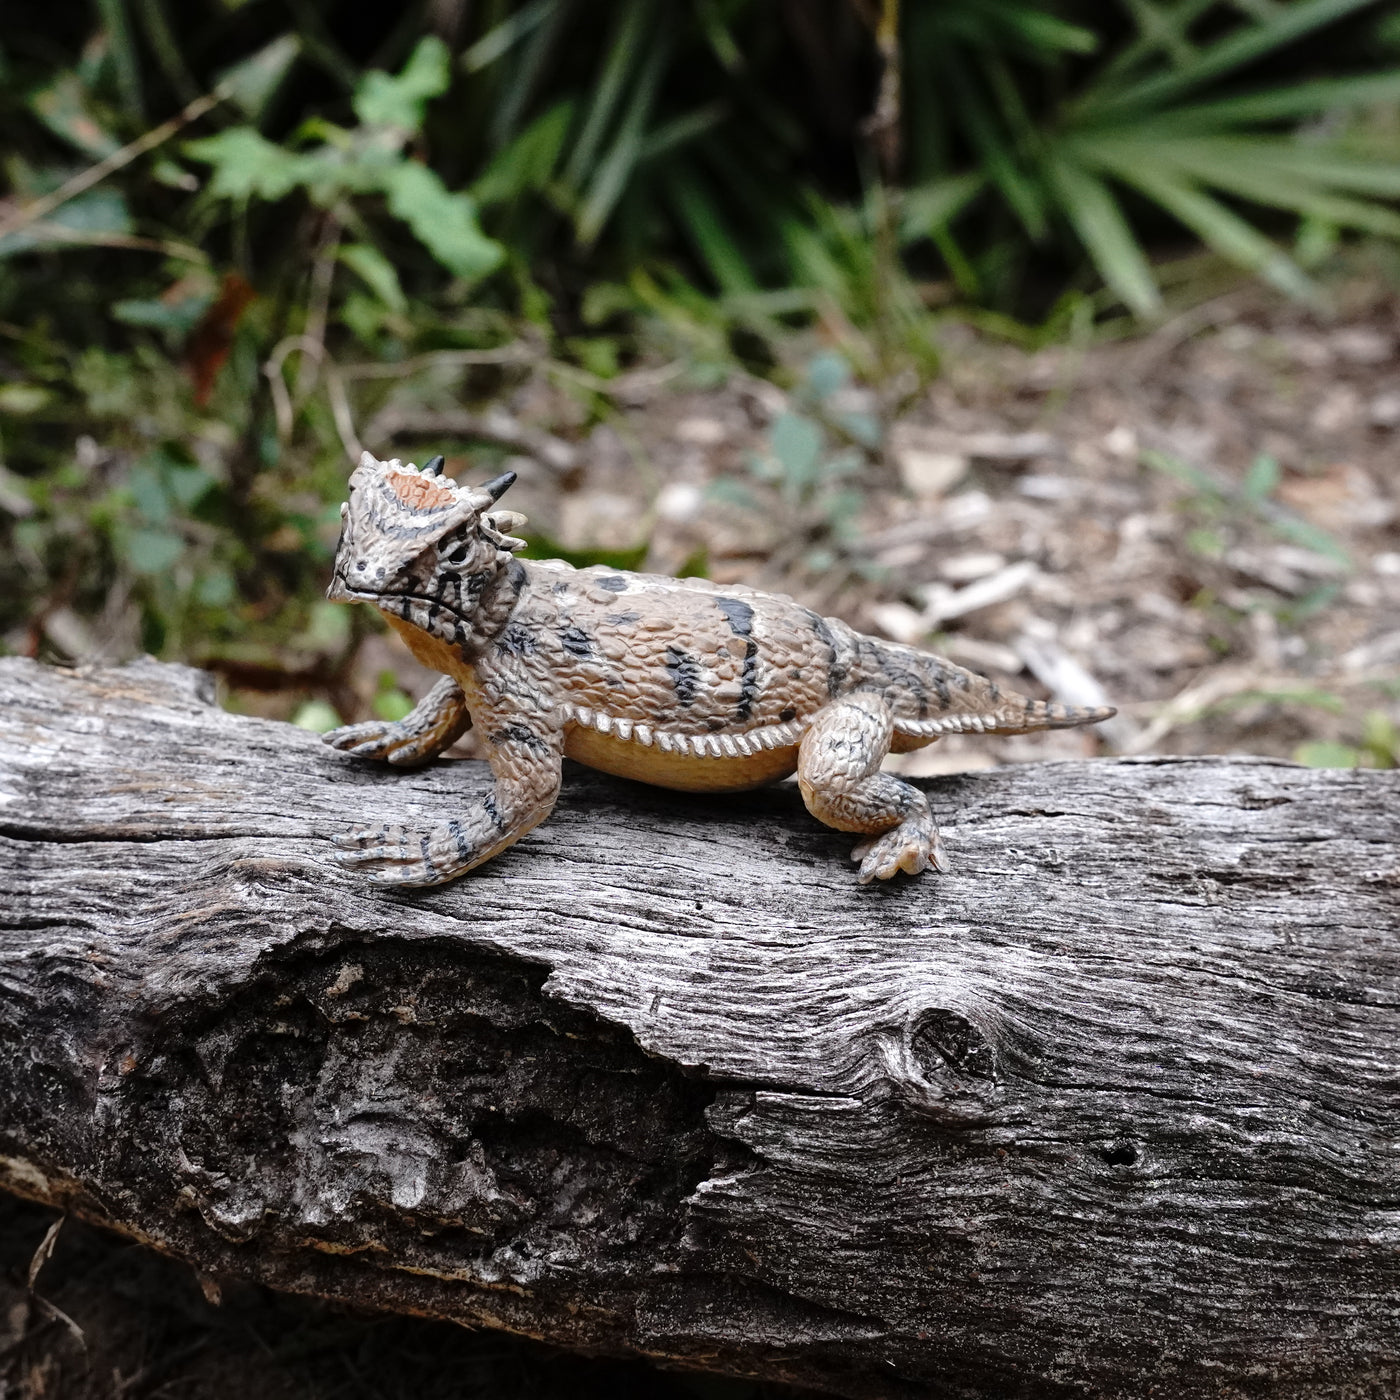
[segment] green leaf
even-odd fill
[[[133,465],[128,478],[128,485],[136,510],[145,520],[153,525],[165,524],[171,516],[171,503],[162,483],[156,464],[148,459]]]
[[[310,700],[303,703],[292,716],[291,723],[296,726],[317,733],[325,733],[340,726],[342,722],[338,712],[325,700]]]
[[[24,416],[37,412],[49,404],[54,397],[52,391],[36,384],[16,382],[0,385],[0,413],[18,416]]]
[[[712,196],[704,187],[695,171],[687,165],[679,165],[670,172],[667,188],[685,232],[691,239],[716,283],[726,295],[733,296],[757,291],[758,284],[748,263],[725,223]]]
[[[384,305],[397,312],[406,312],[408,304],[393,264],[374,246],[364,243],[343,245],[338,252],[339,259],[362,279]]]
[[[404,220],[437,261],[455,275],[472,281],[492,272],[504,259],[504,247],[481,232],[474,203],[468,195],[449,193],[435,172],[415,162],[405,161],[386,168],[383,181],[388,207],[395,216]]]
[[[815,479],[823,445],[823,435],[819,425],[809,418],[789,411],[779,415],[772,425],[770,436],[771,449],[780,464],[788,481],[796,485],[805,485]]]
[[[628,75],[634,70],[639,54],[645,53],[644,34],[649,10],[644,0],[629,0],[620,9],[609,41],[602,71],[597,80],[590,85],[591,99],[580,131],[573,144],[565,178],[576,189],[581,189],[591,170],[616,108],[626,90]]]
[[[1400,101],[1400,69],[1388,71],[1336,79],[1318,79],[1239,96],[1165,110],[1152,117],[1162,131],[1221,131],[1233,126],[1270,122]]]
[[[1254,503],[1261,502],[1272,495],[1280,482],[1280,469],[1277,460],[1268,454],[1259,454],[1252,462],[1246,475],[1243,488],[1245,498]]]
[[[553,176],[575,111],[575,101],[567,99],[557,103],[537,118],[493,159],[471,187],[470,194],[481,208],[513,200],[525,191],[544,189]]]
[[[273,41],[249,57],[223,71],[218,80],[218,90],[235,103],[252,120],[259,119],[300,51],[300,40],[294,34],[287,34]]]
[[[520,8],[490,30],[463,55],[461,61],[463,68],[470,73],[478,72],[495,62],[533,30],[550,17],[558,6],[560,0],[534,0]]]
[[[1051,159],[1046,168],[1062,202],[1062,207],[1091,256],[1100,275],[1136,316],[1151,316],[1160,311],[1162,302],[1151,268],[1116,200],[1102,182],[1078,165],[1063,159]]]
[[[1294,761],[1315,768],[1355,768],[1361,766],[1361,753],[1353,747],[1333,741],[1309,741],[1297,747],[1294,752]]]
[[[164,476],[165,489],[178,505],[187,510],[195,506],[215,484],[214,478],[202,467],[197,465],[171,465],[166,468]]]
[[[207,187],[208,194],[243,203],[255,196],[270,201],[279,200],[307,181],[315,166],[311,158],[292,153],[269,141],[251,126],[245,125],[231,128],[214,136],[185,143],[184,152],[190,158],[213,167],[213,173]]]
[[[1157,73],[1130,86],[1089,95],[1080,106],[1081,112],[1092,112],[1094,116],[1163,105],[1168,99],[1269,55],[1316,30],[1369,5],[1374,0],[1294,0],[1290,4],[1270,6],[1258,23],[1242,26],[1195,52],[1194,56],[1167,72]]]
[[[844,356],[834,351],[824,351],[813,357],[807,368],[806,380],[808,391],[819,403],[848,385],[851,376],[850,365]]]
[[[398,688],[380,689],[372,701],[372,712],[383,721],[396,722],[405,718],[414,709],[414,701],[405,693]]]
[[[986,187],[987,177],[982,171],[976,171],[935,180],[905,191],[900,208],[900,238],[903,243],[913,242],[917,238],[934,236],[935,232],[943,229]]]
[[[121,191],[108,186],[97,186],[65,202],[39,222],[0,237],[0,259],[35,250],[73,248],[111,236],[125,236],[132,232],[133,222],[127,201]]]
[[[1285,253],[1252,226],[1209,195],[1183,181],[1139,164],[1119,171],[1120,178],[1135,185],[1198,234],[1206,244],[1227,259],[1247,268],[1289,296],[1305,301],[1316,299],[1316,286]]]
[[[106,128],[94,111],[87,89],[77,75],[69,70],[57,74],[50,83],[31,93],[28,99],[28,106],[52,132],[84,154],[95,160],[103,159],[118,150],[121,143]]]
[[[122,542],[122,551],[130,567],[136,572],[151,575],[164,573],[182,556],[186,541],[179,535],[172,532],[141,528],[127,532]]]
[[[451,81],[450,51],[439,37],[430,35],[421,39],[398,77],[375,69],[367,72],[356,87],[352,106],[360,122],[369,127],[386,127],[407,133],[416,133],[421,129],[427,102],[447,91]]]

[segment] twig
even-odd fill
[[[141,156],[162,144],[186,126],[206,113],[232,93],[234,86],[232,79],[227,79],[209,92],[189,103],[173,117],[71,178],[49,194],[28,203],[0,223],[0,237],[29,226]]]
[[[41,221],[29,226],[32,233],[47,239],[86,246],[96,246],[154,252],[205,266],[209,263],[208,254],[195,246],[175,241],[112,233],[91,232]]]
[[[312,273],[312,284],[304,336],[324,348],[329,312],[330,298],[342,228],[340,219],[333,213],[327,215],[318,246]],[[299,401],[312,392],[325,357],[321,354],[303,358],[297,375],[296,392]]]
[[[345,380],[384,378],[404,378],[423,369],[441,366],[467,366],[497,364],[529,363],[540,359],[540,353],[526,341],[515,341],[495,349],[473,350],[448,350],[428,352],[398,362],[362,362],[338,366],[337,373]]]
[[[323,342],[306,335],[294,335],[283,338],[274,348],[262,368],[262,372],[269,382],[277,425],[279,442],[289,441],[294,427],[294,406],[282,375],[283,367],[288,356],[296,350],[311,357],[321,365],[327,357]]]

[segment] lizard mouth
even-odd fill
[[[465,623],[465,617],[442,598],[407,592],[381,591],[366,587],[356,587],[351,585],[341,570],[337,569],[326,594],[330,601],[370,602],[384,611],[404,615],[406,605],[413,603],[419,604],[435,613],[445,613]]]

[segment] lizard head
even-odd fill
[[[370,601],[387,614],[451,643],[464,644],[477,630],[481,611],[495,591],[489,586],[512,565],[513,553],[526,545],[508,532],[525,524],[523,515],[490,509],[516,478],[510,471],[478,487],[465,487],[442,475],[443,457],[435,457],[421,468],[395,460],[379,461],[366,451],[350,479],[350,499],[341,507],[342,531],[327,597],[333,601]]]

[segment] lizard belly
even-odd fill
[[[715,757],[662,751],[658,748],[604,734],[583,725],[570,725],[565,740],[565,755],[588,766],[613,775],[682,791],[744,791],[781,779],[796,771],[799,750],[794,746],[734,757]]]

